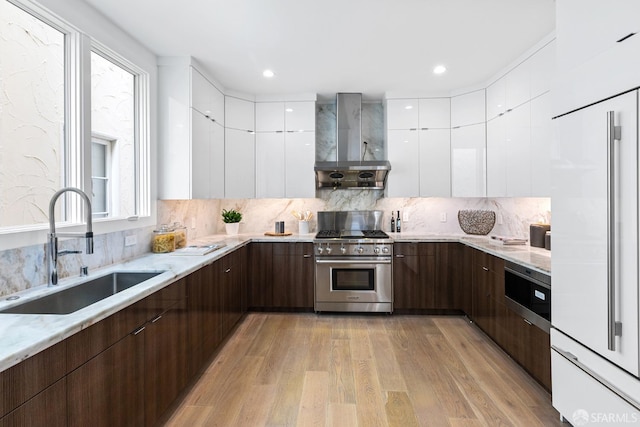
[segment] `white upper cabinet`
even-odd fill
[[[484,122],[476,125],[458,127],[451,130],[451,175],[452,197],[485,197],[486,193],[486,157],[485,126]]]
[[[286,167],[285,176],[285,196],[289,198],[311,198],[315,197],[315,176],[313,168],[315,161],[315,132],[293,132],[287,134],[285,138],[285,163]]]
[[[477,124],[485,122],[485,90],[484,89],[453,97],[451,99],[451,126],[452,128]]]
[[[548,92],[531,101],[531,196],[536,197],[550,197],[551,193],[551,164],[552,152],[553,128],[551,116],[551,93]]]
[[[311,101],[295,101],[293,102],[285,102],[284,106],[285,110],[285,130],[288,132],[315,131],[315,102]]]
[[[451,126],[450,114],[451,106],[450,98],[428,98],[428,99],[419,99],[419,127],[422,129],[449,129]]]
[[[505,92],[506,110],[508,111],[516,108],[531,99],[530,90],[530,75],[531,61],[526,60],[513,69],[504,77],[505,81]]]
[[[227,128],[248,131],[255,131],[255,106],[254,102],[231,96],[225,96],[225,127]]]
[[[531,137],[530,114],[530,103],[526,102],[506,114],[506,167],[507,195],[511,197],[527,197],[531,196]],[[546,155],[550,158],[550,152]]]
[[[258,102],[255,104],[256,124],[256,132],[284,132],[285,128],[285,102]]]
[[[555,79],[552,116],[557,116],[608,98],[613,95],[621,93],[640,86],[640,19],[640,0],[564,0],[556,2],[557,78]]]
[[[196,110],[192,108],[192,141],[190,198],[199,199],[224,198],[224,176],[225,170],[224,147],[224,129],[220,124],[213,121]]]
[[[451,156],[450,129],[437,129],[436,127],[419,131],[420,156],[420,165],[419,169],[420,181],[420,197],[451,197]]]
[[[507,178],[506,163],[507,159],[506,128],[506,115],[501,115],[487,122],[487,197],[507,197]]]
[[[392,129],[387,131],[387,145],[388,159],[392,166],[392,172],[388,175],[387,190],[387,197],[416,197],[420,196],[420,149],[419,132],[416,130],[404,130]]]
[[[190,66],[191,82],[191,106],[199,112],[224,126],[224,116],[225,98],[223,93],[217,88],[204,76],[194,67]]]
[[[391,99],[386,101],[386,125],[387,129],[417,129],[419,126],[419,113],[420,103],[418,99]]]
[[[506,80],[504,77],[499,79],[488,87],[486,90],[486,108],[487,122],[503,114],[506,110]]]
[[[224,170],[225,174],[224,184],[225,198],[255,198],[256,194],[255,183],[256,185],[255,173],[256,169],[255,158],[255,134],[244,130],[227,128],[225,131],[225,166]]]
[[[256,134],[256,196],[259,198],[281,198],[285,197],[285,155],[284,132],[263,132]]]
[[[552,86],[556,68],[555,64],[556,44],[555,39],[554,39],[538,51],[527,61],[530,62],[530,98],[533,99],[549,91]]]

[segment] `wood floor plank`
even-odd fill
[[[374,357],[375,364],[382,389],[386,391],[405,391],[407,390],[402,371],[396,359],[394,350],[388,336],[385,331],[374,331],[370,333],[370,339]]]
[[[351,357],[356,360],[369,359],[373,357],[372,349],[368,331],[367,322],[366,318],[362,317],[356,317],[349,320],[349,334],[351,353]]]
[[[331,339],[331,350],[329,366],[330,389],[329,394],[329,402],[334,403],[356,403],[355,383],[349,339]]]
[[[168,427],[182,427],[186,425],[195,427],[200,426],[205,426],[207,418],[211,415],[212,407],[208,406],[183,405],[171,416],[165,424]]]
[[[418,424],[416,416],[410,400],[406,392],[394,391],[390,391],[386,393],[387,397],[385,407],[389,427],[405,427],[418,426]]]
[[[319,316],[319,318],[315,321],[314,326],[310,333],[309,350],[307,357],[306,369],[313,371],[329,371],[329,367],[331,356],[331,335],[332,335],[330,318]]]
[[[299,410],[296,422],[298,426],[304,427],[309,426],[325,426],[328,406],[329,373],[325,371],[306,371],[304,378],[302,393]]]
[[[236,420],[236,425],[243,426],[255,426],[266,425],[271,408],[277,392],[276,384],[264,385],[255,384],[247,388],[247,392],[244,396],[244,402]]]
[[[328,403],[327,427],[343,427],[347,426],[352,427],[358,427],[357,409],[355,404]]]
[[[363,426],[371,427],[378,426],[388,426],[386,415],[384,402],[382,396],[381,386],[377,376],[375,365],[371,359],[354,361],[354,365],[356,388],[357,409],[358,425]]]

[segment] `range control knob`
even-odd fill
[[[323,248],[320,246],[318,246],[317,249],[318,254],[322,254],[323,252]]]
[[[329,246],[327,246],[325,250],[326,253],[329,254],[332,252],[332,248]]]
[[[364,252],[364,248],[363,247],[359,247],[356,249],[359,254],[362,254]]]
[[[344,254],[348,251],[347,250],[343,245],[340,249],[341,253]]]
[[[383,247],[382,250],[382,252],[386,254],[387,253],[389,253],[389,248],[387,247]]]
[[[380,248],[379,247],[375,247],[374,249],[374,253],[377,254],[381,253],[380,252]]]

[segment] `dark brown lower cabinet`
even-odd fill
[[[273,243],[273,250],[272,267],[273,275],[272,282],[273,286],[272,297],[273,306],[278,308],[312,310],[314,305],[314,268],[313,247],[312,243]]]
[[[0,427],[28,426],[31,427],[63,427],[67,425],[66,388],[66,378],[62,378],[33,397],[0,419]]]
[[[435,304],[436,272],[436,244],[424,243],[403,243],[394,243],[393,273],[394,295],[393,310],[422,310],[434,308]]]
[[[144,365],[145,331],[141,330],[130,334],[67,375],[67,389],[68,425],[81,427],[140,426],[144,425]],[[61,402],[65,399],[61,396]]]
[[[273,308],[274,306],[272,298],[273,294],[273,250],[274,244],[257,242],[258,243],[251,243],[248,250],[249,263],[249,271],[247,279],[247,296],[248,300],[247,305],[249,309],[261,310]]]

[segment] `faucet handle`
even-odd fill
[[[80,269],[80,277],[84,277],[88,276],[88,266],[81,266]]]

